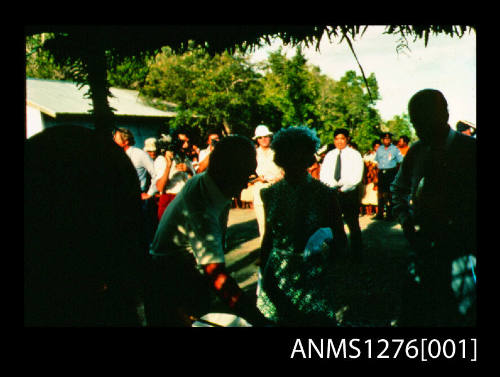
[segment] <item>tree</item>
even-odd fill
[[[333,142],[333,134],[336,128],[345,128],[349,130],[352,141],[356,143],[362,152],[370,150],[372,140],[378,137],[380,131],[381,117],[373,102],[379,99],[378,85],[374,74],[372,73],[367,79],[368,84],[371,92],[371,98],[366,89],[365,82],[363,78],[359,76],[353,71],[348,71],[339,81],[335,82],[323,78],[323,98],[320,104],[320,110],[323,124],[318,133],[323,144],[329,143]]]
[[[409,137],[411,142],[416,141],[417,139],[416,134],[410,122],[408,114],[402,114],[401,116],[399,115],[394,116],[393,118],[385,123],[385,129],[392,133],[395,137],[399,137],[405,135]]]
[[[287,59],[280,49],[270,55],[267,61],[263,66],[265,72],[262,82],[264,89],[264,95],[261,102],[263,109],[263,122],[270,126],[272,130],[295,125],[301,125],[316,128],[320,128],[320,119],[317,104],[319,97],[319,85],[300,48],[298,48],[294,57]]]
[[[168,47],[163,48],[152,65],[142,92],[146,96],[150,98],[154,97],[177,103],[179,115],[173,124],[175,128],[181,123],[188,122],[190,127],[197,128],[200,133],[207,127],[219,126],[226,134],[233,133],[241,133],[247,135],[251,133],[257,122],[254,115],[258,106],[258,100],[262,92],[262,86],[258,80],[260,76],[256,73],[246,57],[240,54],[231,55],[226,52],[212,56],[207,53],[204,49],[191,43],[188,51],[181,55],[177,55]],[[189,118],[185,115],[189,113],[196,116]]]
[[[96,128],[106,134],[114,124],[113,113],[107,99],[110,95],[107,79],[107,54],[121,59],[143,53],[155,51],[164,46],[170,46],[177,52],[185,50],[188,41],[193,40],[206,46],[211,54],[226,51],[233,53],[238,47],[245,51],[261,45],[266,41],[269,45],[271,37],[278,37],[286,44],[296,46],[303,43],[307,46],[314,42],[318,48],[324,33],[330,38],[341,36],[352,47],[350,39],[364,32],[368,26],[364,26],[362,31],[360,25],[335,25],[327,24],[305,25],[249,25],[245,24],[224,26],[216,25],[142,25],[138,27],[110,25],[99,26],[63,25],[46,24],[25,26],[25,34],[29,36],[49,32],[55,34],[55,38],[49,41],[47,47],[60,65],[66,58],[78,67],[75,77],[81,85],[89,84],[88,96],[92,99]],[[426,46],[430,33],[445,33],[451,36],[463,36],[466,31],[476,29],[467,25],[392,25],[387,27],[384,33],[400,35],[404,42],[407,36],[425,39]],[[367,81],[363,72],[363,80]]]
[[[50,52],[43,48],[45,41],[54,37],[54,33],[43,33],[38,35],[27,36],[25,45],[26,49],[26,76],[28,77],[41,79],[64,80],[70,80],[73,78],[71,68],[67,61],[58,63]]]
[[[126,57],[121,60],[116,61],[112,55],[108,56],[109,63],[108,74],[108,81],[111,87],[116,87],[135,90],[141,90],[149,73],[149,67],[152,63],[154,58],[149,55],[151,54],[141,54],[137,56]]]

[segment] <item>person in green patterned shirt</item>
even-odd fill
[[[262,283],[258,293],[257,306],[264,315],[279,326],[294,326],[335,325],[335,303],[330,294],[333,288],[324,277],[328,263],[337,253],[343,255],[347,242],[336,192],[320,181],[312,178],[307,172],[307,168],[314,163],[314,155],[319,145],[319,140],[314,131],[305,127],[289,127],[278,132],[273,139],[272,147],[275,152],[275,163],[285,171],[284,179],[261,191],[266,220],[264,236],[261,247],[260,264],[262,276]],[[319,245],[321,251],[309,257],[305,257],[306,246],[311,236],[321,229],[331,230],[332,240]]]

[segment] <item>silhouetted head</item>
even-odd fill
[[[101,140],[95,131],[80,126],[62,125],[47,129],[25,141],[24,158],[24,208],[25,324],[39,326],[76,326],[120,325],[134,323],[136,307],[126,299],[135,294],[134,287],[140,277],[145,246],[141,242],[139,230],[142,224],[139,182],[134,168],[129,158],[110,138]],[[111,304],[114,297],[118,297],[118,303]]]
[[[447,134],[449,128],[448,124],[449,114],[446,99],[440,91],[433,89],[425,89],[416,93],[409,101],[408,108],[410,120],[413,125],[420,140],[426,144],[432,144],[435,142],[440,142]]]
[[[310,166],[316,161],[315,157],[315,153],[319,147],[320,141],[316,135],[315,131],[306,127],[290,127],[281,130],[275,134],[271,147],[275,151],[274,162],[285,170],[285,174],[305,173]]]
[[[251,140],[246,137],[238,135],[232,135],[224,138],[216,144],[214,149],[210,155],[209,164],[207,172],[214,180],[217,185],[224,195],[230,197],[239,195],[242,189],[247,186],[249,176],[254,174],[257,166],[256,155],[256,151]]]

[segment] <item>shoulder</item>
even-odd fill
[[[362,156],[361,156],[360,152],[352,148],[348,147],[341,152],[352,161],[359,162],[363,162]]]
[[[163,156],[158,156],[153,162],[155,169],[165,168],[166,162],[165,157]]]
[[[427,149],[427,147],[419,140],[418,140],[410,146],[403,161],[403,164],[407,164],[418,158],[424,153],[426,153]]]
[[[326,153],[325,158],[324,156],[323,162],[331,160],[335,155],[338,152],[336,151],[338,150],[334,149]]]
[[[459,147],[472,149],[476,149],[476,143],[477,143],[475,138],[462,134],[458,132],[455,132],[454,139],[453,143],[452,141],[452,145],[454,144]]]
[[[350,154],[352,154],[352,155],[357,157],[362,158],[362,157],[361,153],[357,150],[353,148],[346,148],[348,149]]]
[[[390,145],[390,149],[394,151],[399,152],[400,150],[396,145],[392,144]]]

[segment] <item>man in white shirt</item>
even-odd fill
[[[141,191],[142,207],[144,226],[144,241],[146,245],[149,245],[156,229],[157,223],[156,217],[157,207],[154,199],[154,195],[157,191],[156,186],[156,176],[153,161],[147,152],[139,148],[135,147],[135,138],[130,130],[124,128],[120,128],[116,130],[113,138],[116,144],[122,148],[130,159],[137,172]]]
[[[153,161],[148,153],[139,148],[135,147],[135,139],[131,131],[124,128],[119,128],[114,135],[114,140],[125,152],[132,162],[137,172],[140,183],[141,191],[141,198],[144,200],[151,198],[156,192],[156,179],[154,170]]]
[[[161,220],[150,250],[152,258],[152,268],[150,276],[150,283],[146,291],[145,307],[148,324],[152,326],[190,326],[193,319],[208,313],[211,308],[213,292],[236,314],[246,319],[253,325],[268,323],[256,307],[256,298],[243,292],[225,268],[224,237],[232,197],[239,194],[246,185],[249,177],[255,170],[256,165],[255,150],[250,140],[241,136],[228,136],[218,143],[210,156],[210,162],[207,171],[192,177],[167,208]]]
[[[260,191],[264,188],[268,187],[272,184],[283,178],[283,171],[274,162],[274,152],[271,148],[272,137],[273,133],[264,125],[260,125],[256,127],[253,139],[257,141],[259,147],[256,149],[257,155],[257,167],[256,169],[257,177],[253,182],[253,202],[259,229],[260,238],[263,238],[265,226],[265,216],[263,204],[260,194]]]
[[[359,223],[359,207],[360,203],[359,184],[361,183],[364,165],[361,154],[353,148],[348,147],[349,135],[349,130],[341,128],[334,131],[334,143],[336,148],[327,153],[322,164],[320,172],[320,181],[337,190],[340,205],[342,209],[343,217],[349,229],[351,251],[356,258],[360,257],[362,252],[362,242],[361,231]]]

